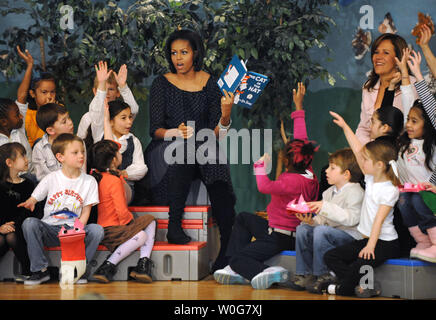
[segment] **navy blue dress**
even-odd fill
[[[176,128],[182,123],[188,126],[188,121],[195,121],[195,133],[197,134],[199,130],[207,128],[211,130],[215,129],[221,116],[221,100],[222,94],[218,87],[216,77],[210,76],[204,88],[200,91],[191,92],[182,90],[178,88],[167,80],[166,76],[160,75],[153,81],[150,94],[150,135],[153,140],[149,144],[144,153],[146,163],[149,169],[147,176],[147,185],[151,191],[153,204],[167,205],[168,183],[168,170],[169,166],[164,160],[164,156],[165,148],[173,142],[159,139],[155,139],[154,134],[157,129],[162,128],[169,129]],[[233,196],[233,191],[230,174],[230,169],[228,163],[221,165],[218,161],[219,148],[217,143],[217,148],[212,156],[216,156],[216,164],[207,163],[205,164],[198,164],[199,178],[203,181],[206,186],[218,181],[225,182]],[[204,142],[195,141],[196,151]]]

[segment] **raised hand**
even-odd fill
[[[424,80],[421,72],[420,65],[422,60],[421,55],[419,52],[417,53],[414,51],[413,50],[407,61],[407,63],[411,71],[415,76],[417,80],[418,81]]]
[[[105,83],[108,79],[113,71],[111,70],[108,71],[107,64],[107,62],[99,61],[98,65],[99,66],[95,65],[96,75],[99,83]]]
[[[227,92],[226,90],[222,90],[224,91],[224,95],[221,98],[221,105],[222,117],[225,118],[230,118],[232,108],[234,101],[234,94],[231,92]]]
[[[418,42],[418,45],[422,47],[425,46],[427,46],[429,42],[432,35],[431,32],[430,28],[425,24],[421,26],[420,34],[421,32],[420,39]]]
[[[298,82],[298,86],[296,91],[296,89],[293,89],[293,102],[295,103],[296,109],[297,110],[302,110],[303,108],[303,102],[306,91],[306,89],[303,83],[302,82]]]
[[[25,53],[23,53],[18,45],[17,44],[17,49],[18,53],[23,60],[25,61],[28,67],[33,67],[34,61],[33,57],[31,55],[27,49],[26,48]]]
[[[333,122],[337,125],[342,128],[344,128],[348,125],[342,117],[338,114],[332,111],[329,111],[330,115],[334,118]]]
[[[114,74],[115,78],[118,85],[121,88],[125,87],[127,82],[127,76],[128,72],[126,64],[123,64],[120,68],[118,74],[115,71]]]

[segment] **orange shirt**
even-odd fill
[[[28,109],[26,113],[25,122],[25,130],[28,138],[29,144],[30,144],[32,148],[35,142],[35,141],[43,136],[45,132],[37,126],[36,117],[37,110],[29,109]]]
[[[103,227],[126,225],[133,219],[133,215],[128,209],[125,196],[124,185],[125,181],[120,177],[115,176],[106,172],[102,172],[102,178],[99,184],[99,194],[98,215],[97,223]]]

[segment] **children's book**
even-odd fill
[[[267,76],[251,71],[247,71],[247,68],[243,60],[240,60],[238,56],[234,55],[231,61],[219,78],[217,83],[223,94],[224,94],[224,90],[235,94],[235,98],[234,103],[243,107],[251,108],[269,81]]]

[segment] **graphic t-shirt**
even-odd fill
[[[90,205],[99,204],[98,185],[94,177],[82,172],[79,177],[73,179],[66,177],[60,169],[51,173],[44,177],[35,189],[32,195],[37,201],[41,201],[47,198],[44,209],[44,215],[42,219],[45,223],[53,225],[59,225],[66,224],[72,227],[76,218],[80,218],[83,207]]]

